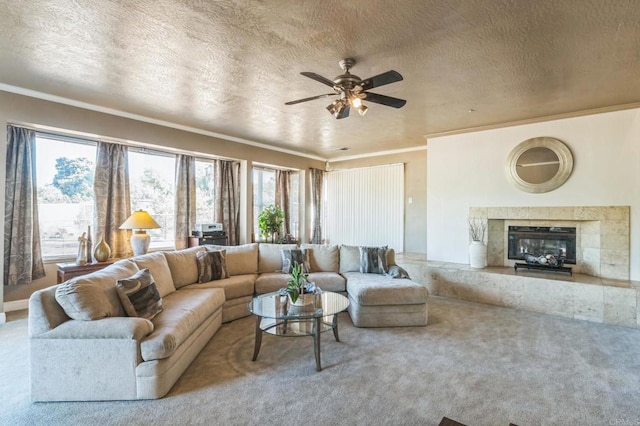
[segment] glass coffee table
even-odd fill
[[[263,332],[278,336],[288,336],[292,337],[307,336],[314,336],[314,351],[317,371],[321,371],[320,344],[320,336],[323,332],[332,330],[336,341],[340,341],[338,331],[338,314],[348,308],[349,302],[345,296],[337,293],[329,292],[313,295],[310,303],[304,306],[295,306],[291,305],[286,294],[282,296],[279,291],[254,297],[248,305],[249,311],[256,316],[255,343],[253,361],[257,359],[260,350]]]

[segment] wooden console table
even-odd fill
[[[104,262],[98,262],[88,263],[84,265],[78,265],[74,262],[62,263],[57,263],[57,282],[58,284],[66,281],[72,278],[100,270],[114,263],[118,259],[110,259]]]

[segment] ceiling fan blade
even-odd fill
[[[349,117],[350,106],[348,105],[346,105],[339,113],[336,117],[336,119],[341,119]]]
[[[331,80],[312,72],[301,72],[302,75],[317,81],[331,87],[335,87],[335,83]]]
[[[406,104],[406,100],[401,99],[387,96],[379,94],[366,92],[365,100],[368,101],[396,108],[401,108]]]
[[[366,79],[362,81],[360,85],[365,91],[370,89],[403,80],[402,75],[397,72],[393,70],[391,70],[384,73]]]
[[[328,93],[330,94],[325,94],[306,98],[293,101],[286,102],[285,105],[291,105],[309,101],[317,99],[325,98],[331,96],[337,96],[337,94],[335,93]]]

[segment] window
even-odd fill
[[[214,164],[210,161],[195,160],[196,192],[196,223],[215,223],[215,200],[214,169]]]
[[[152,152],[142,149],[130,148],[128,153],[131,206],[132,210],[142,209],[147,211],[161,227],[157,229],[146,230],[151,239],[150,248],[165,248],[174,246],[175,226],[174,221],[175,205],[174,201],[175,191],[175,156],[171,154],[165,154],[158,152]]]
[[[262,237],[260,235],[260,231],[257,225],[257,219],[264,208],[275,203],[275,192],[276,170],[265,168],[253,168],[253,199],[254,231],[255,241],[259,241]],[[299,174],[295,171],[291,176],[289,200],[289,212],[290,216],[289,219],[291,234],[297,239],[299,235]]]
[[[254,229],[255,241],[261,240],[260,231],[257,224],[258,217],[264,208],[275,203],[275,171],[270,169],[254,168],[253,171],[253,199]]]
[[[291,174],[290,191],[290,216],[289,220],[290,224],[290,229],[291,233],[295,239],[299,239],[299,173],[295,172]]]
[[[77,257],[78,237],[92,225],[94,206],[93,186],[96,151],[96,144],[91,142],[75,141],[64,138],[58,139],[52,136],[36,135],[36,175],[38,190],[39,225],[43,257],[47,258],[66,257]]]

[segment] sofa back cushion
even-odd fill
[[[187,285],[195,283],[198,281],[198,269],[196,256],[198,252],[206,251],[205,246],[198,246],[181,250],[164,252],[165,257],[170,270],[173,283],[176,289],[180,288]]]
[[[259,273],[282,271],[282,259],[281,250],[286,249],[296,249],[298,248],[296,244],[279,244],[259,243],[259,260],[258,264],[259,268]]]
[[[164,297],[176,290],[168,263],[164,253],[160,252],[155,252],[135,257],[131,260],[135,262],[139,269],[148,269],[152,276],[156,284],[160,297]]]
[[[208,248],[214,250],[226,250],[226,258],[227,274],[230,276],[252,274],[258,273],[258,243],[253,243],[236,246],[207,245]]]
[[[360,253],[359,246],[340,245],[340,249],[339,262],[340,266],[339,273],[353,272],[360,272]]]
[[[307,244],[302,244],[302,249],[305,249],[309,254],[310,268],[311,272],[339,272],[340,268],[340,255],[339,247],[335,245]]]
[[[93,320],[108,317],[121,317],[126,315],[116,289],[116,280],[128,278],[138,272],[138,268],[134,263],[127,260],[123,260],[115,263],[99,271],[72,279],[57,286],[55,293],[56,300],[70,318],[77,320]]]

